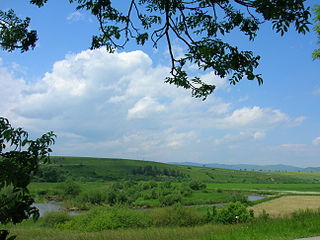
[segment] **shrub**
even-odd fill
[[[192,190],[188,184],[184,183],[182,185],[181,183],[180,189],[180,193],[184,196],[188,196],[192,195]]]
[[[80,186],[76,183],[70,178],[68,178],[65,183],[61,183],[60,188],[61,186],[63,196],[68,197],[74,197],[78,195],[81,191],[81,190]]]
[[[199,181],[192,181],[189,183],[189,187],[193,190],[201,190],[206,188],[206,184],[203,183]]]
[[[109,192],[107,194],[106,201],[108,204],[112,206],[116,204],[122,204],[131,203],[132,200],[128,199],[128,198],[125,193],[126,192],[121,191],[119,192],[113,190],[109,190]]]
[[[239,193],[234,193],[236,194],[232,194],[230,197],[230,200],[228,201],[233,202],[240,202],[244,204],[248,204],[249,203],[248,198],[247,196]]]
[[[229,224],[240,223],[247,222],[252,219],[252,218],[249,212],[246,208],[246,206],[239,202],[231,202],[219,210],[215,218],[215,221],[220,223]]]
[[[96,190],[93,190],[89,191],[83,192],[77,197],[77,201],[84,203],[89,203],[97,205],[101,204],[106,201],[107,197],[105,193],[104,195],[101,191]]]
[[[42,218],[42,222],[41,225],[47,227],[56,227],[61,224],[63,224],[68,221],[72,219],[71,215],[70,217],[66,212],[49,212],[45,214],[46,215]]]
[[[144,216],[144,212],[130,209],[122,207],[104,208],[94,208],[90,210],[86,213],[80,216],[75,217],[72,221],[67,222],[61,226],[65,229],[85,231],[97,231],[113,229],[126,228],[143,228],[149,226],[147,218]]]
[[[205,222],[205,216],[202,215],[197,211],[191,208],[185,207],[180,206],[182,205],[177,204],[177,205],[170,207],[154,209],[155,210],[150,211],[149,215],[150,221],[151,226],[161,227],[162,226],[193,226],[201,224]]]
[[[159,200],[162,206],[171,206],[177,203],[180,203],[182,199],[181,195],[179,194],[173,194],[175,193],[167,195],[166,196],[162,196]]]

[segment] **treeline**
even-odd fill
[[[44,165],[40,167],[37,172],[33,177],[33,181],[38,182],[62,182],[66,180],[67,178],[67,177],[71,176],[70,172],[62,168],[47,166]]]
[[[141,166],[132,170],[132,174],[135,175],[141,175],[146,176],[159,177],[163,176],[168,177],[182,177],[180,178],[186,177],[186,174],[185,174],[180,171],[176,169],[168,168],[161,168],[161,169],[156,166],[147,165],[145,166]]]

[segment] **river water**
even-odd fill
[[[39,211],[40,217],[42,217],[48,212],[55,212],[64,211],[68,213],[71,216],[79,215],[81,213],[78,211],[65,211],[61,206],[59,202],[51,201],[50,202],[44,203],[35,203],[31,206],[35,206]]]

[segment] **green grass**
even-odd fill
[[[232,240],[236,239],[239,240],[270,240],[291,239],[315,236],[320,236],[320,230],[319,225],[320,217],[319,213],[303,212],[290,219],[287,218],[255,221],[251,223],[230,225],[214,224],[210,224],[193,227],[165,227],[141,229],[113,230],[94,232],[86,232],[63,230],[40,227],[40,223],[33,224],[29,222],[10,227],[11,234],[18,234],[18,240],[66,240],[89,240],[93,239],[98,240],[167,240]]]
[[[254,191],[254,190],[263,192],[264,191],[268,192],[269,191],[289,191],[310,192],[319,192],[320,194],[320,184],[236,184],[238,183],[228,184],[208,183],[207,185],[208,189],[213,189],[211,190],[218,189],[235,190],[250,191]]]
[[[177,170],[186,175],[184,179],[179,178],[178,180],[195,179],[203,182],[220,183],[257,184],[301,184],[320,183],[320,173],[294,173],[274,172],[252,171],[230,170],[226,169],[210,168],[167,164],[156,162],[122,159],[100,158],[78,157],[51,157],[51,167],[60,168],[66,170],[75,178],[84,178],[89,181],[104,180],[135,179],[150,179],[161,180],[170,179],[174,180],[174,178],[159,176],[155,177],[147,176],[141,176],[133,175],[132,171],[138,167],[151,166],[161,169],[173,169]]]

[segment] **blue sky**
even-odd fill
[[[318,105],[320,97],[320,62],[311,60],[312,50],[318,47],[316,34],[312,32],[302,36],[292,30],[282,37],[272,32],[270,24],[266,24],[262,27],[255,41],[251,42],[236,33],[229,37],[230,41],[238,45],[244,50],[252,50],[263,58],[257,71],[262,74],[265,82],[261,87],[254,81],[244,80],[235,86],[230,86],[226,79],[221,79],[208,72],[199,73],[205,79],[213,79],[218,89],[205,101],[193,98],[188,91],[163,83],[163,79],[169,74],[169,60],[166,48],[162,43],[157,50],[152,49],[151,44],[139,48],[130,42],[125,49],[109,55],[104,49],[88,50],[91,43],[91,35],[97,32],[97,23],[92,16],[83,11],[75,11],[74,6],[61,1],[49,1],[45,7],[39,8],[18,1],[2,0],[0,6],[4,10],[13,8],[20,17],[32,17],[31,28],[37,30],[40,37],[37,48],[24,54],[17,52],[12,53],[0,52],[0,113],[16,126],[22,126],[30,132],[32,136],[38,136],[44,132],[53,130],[58,136],[56,145],[53,147],[55,155],[89,156],[129,158],[167,162],[178,161],[188,161],[206,163],[288,164],[298,166],[320,166],[320,109]],[[179,54],[183,50],[179,42],[174,42],[175,51]],[[311,6],[318,1],[308,1]]]

